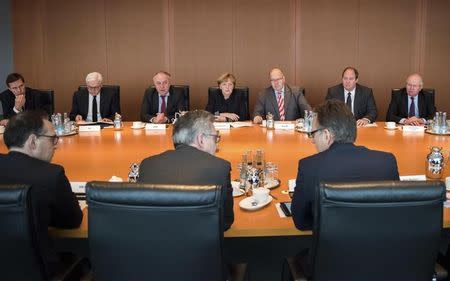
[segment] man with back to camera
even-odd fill
[[[153,80],[154,87],[150,87],[145,91],[141,107],[141,121],[162,124],[171,122],[174,117],[176,112],[188,110],[183,94],[180,90],[173,87],[170,82],[171,75],[165,71],[159,71],[154,75]]]
[[[433,119],[436,109],[433,98],[430,94],[426,94],[423,90],[423,82],[422,77],[418,74],[413,74],[408,76],[406,82],[406,87],[401,89],[392,95],[392,98],[387,112],[386,121],[391,121],[406,125],[415,125],[413,126],[425,125],[427,119]]]
[[[63,228],[77,228],[81,223],[83,214],[75,197],[71,190],[70,184],[62,166],[50,163],[56,148],[58,141],[53,124],[48,121],[48,117],[44,112],[36,111],[25,111],[12,117],[6,127],[3,138],[6,145],[9,150],[8,154],[0,154],[0,184],[27,184],[31,185],[30,193],[32,210],[35,220],[35,225],[37,236],[37,246],[42,256],[47,275],[51,276],[58,268],[60,264],[60,258],[53,248],[48,232],[48,226]]]
[[[70,113],[70,119],[80,123],[80,121],[95,122],[101,121],[108,122],[112,122],[116,113],[120,113],[120,99],[112,89],[102,87],[103,85],[103,78],[101,74],[97,72],[92,72],[87,75],[85,80],[86,82],[86,87],[76,91],[73,95],[71,112]]]
[[[5,82],[8,88],[8,89],[0,93],[0,101],[3,113],[3,117],[0,118],[0,125],[7,125],[8,119],[16,114],[25,110],[44,109],[40,97],[40,92],[32,88],[26,87],[24,78],[21,74],[17,73],[10,73],[7,77]]]
[[[273,115],[275,121],[294,120],[303,116],[304,114],[304,110],[310,110],[311,108],[299,88],[291,88],[286,84],[283,72],[279,68],[275,68],[270,71],[269,75],[271,86],[263,90],[260,94],[256,102],[253,115],[254,116],[253,123],[260,124],[269,112]]]
[[[141,162],[139,170],[139,182],[158,184],[171,184],[220,185],[226,189],[226,195],[223,202],[224,218],[224,231],[230,227],[234,220],[232,191],[230,178],[231,166],[229,162],[218,157],[214,156],[220,137],[213,124],[215,116],[208,112],[201,110],[197,110],[188,112],[177,120],[174,125],[172,139],[174,144],[175,150],[168,150],[160,154],[148,157]]]
[[[325,100],[336,99],[346,103],[355,117],[357,126],[363,126],[376,121],[377,113],[377,109],[372,89],[356,83],[358,82],[359,73],[355,67],[346,67],[342,73],[342,83],[332,87],[328,88],[328,92]]]
[[[363,146],[358,146],[354,144],[357,132],[355,118],[347,106],[343,102],[336,100],[329,100],[316,108],[317,117],[313,122],[312,131],[309,135],[319,153],[299,160],[297,177],[292,204],[292,211],[294,223],[298,229],[307,230],[312,229],[313,219],[313,208],[314,194],[318,188],[321,181],[332,181],[337,182],[387,180],[399,180],[399,176],[395,156],[390,153],[379,151],[371,150]]]

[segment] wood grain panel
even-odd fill
[[[250,112],[253,112],[254,104],[259,92],[264,88],[270,85],[268,75],[271,68],[276,67],[280,67],[283,71],[289,84],[295,84],[294,70],[295,66],[294,56],[295,50],[294,51],[295,37],[293,19],[294,1],[267,1],[269,0],[257,1],[252,1],[236,1],[235,16],[235,33],[233,45],[233,61],[234,71],[240,81],[245,85],[250,86]]]
[[[105,28],[105,20],[104,5],[103,1],[92,1],[88,0],[72,1],[47,0],[45,7],[46,15],[43,19],[45,31],[44,54],[46,62],[45,72],[49,79],[48,87],[55,89],[56,101],[56,111],[61,112],[65,112],[70,111],[73,92],[77,89],[79,85],[85,83],[86,74],[93,71],[98,71],[104,75],[104,83],[108,83]]]
[[[18,0],[16,1],[11,1],[13,46],[14,71],[22,74],[26,81],[27,86],[38,88],[45,88],[47,80],[44,65],[43,25],[42,13],[44,8],[44,0]],[[2,82],[7,77],[2,77]]]
[[[424,71],[424,82],[426,87],[435,88],[436,90],[436,104],[438,110],[445,111],[450,115],[450,100],[449,96],[450,92],[450,81],[449,77],[450,67],[450,19],[449,15],[450,11],[450,2],[445,0],[435,0],[429,1],[426,31],[426,45]]]
[[[145,89],[152,84],[152,78],[155,72],[165,68],[164,55],[167,49],[164,38],[168,35],[163,22],[165,18],[164,13],[164,1],[128,1],[112,0],[106,2],[106,26],[107,70],[109,83],[121,85],[121,100],[122,112],[124,119],[131,120],[139,120],[139,115],[140,107]]]
[[[223,72],[233,72],[232,63],[232,5],[219,0],[192,0],[188,1],[173,1],[173,57],[170,58],[171,62],[171,69],[174,82],[180,84],[186,84],[190,85],[190,93],[191,109],[199,108],[205,109],[207,101],[207,87],[216,85],[215,81]]]
[[[308,101],[313,105],[323,102],[326,95],[327,88],[340,82],[342,69],[348,65],[355,65],[358,50],[356,44],[358,37],[358,1],[354,0],[335,1],[331,0],[320,0],[318,1],[301,1],[299,6],[300,28],[300,42],[299,46],[300,50],[297,65],[299,70],[297,79],[306,89]]]
[[[405,0],[394,1],[384,0],[379,1],[361,1],[360,6],[360,16],[358,48],[358,62],[357,66],[360,73],[359,82],[369,87],[373,88],[378,111],[378,120],[385,120],[387,110],[391,97],[391,89],[405,86],[405,80],[408,75],[418,70],[414,64],[414,56],[418,54],[415,50],[416,27],[416,14],[421,12],[416,10],[415,1]]]

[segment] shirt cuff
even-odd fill
[[[403,118],[397,123],[402,124],[404,124],[406,119],[407,118]]]
[[[15,113],[19,113],[22,111],[20,110],[19,110],[14,107],[13,106],[13,110]]]

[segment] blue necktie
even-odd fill
[[[414,99],[415,98],[411,97],[411,102],[410,106],[409,113],[408,117],[412,117],[415,116],[415,106]]]

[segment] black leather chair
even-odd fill
[[[37,238],[31,209],[30,190],[30,185],[19,185],[0,185],[0,280],[4,281],[15,280],[27,280],[31,281],[50,280],[80,280],[84,270],[88,267],[87,260],[70,257],[64,260],[64,264],[58,272],[51,276],[46,273],[41,254],[37,251]]]
[[[424,88],[422,89],[425,95],[429,95],[431,99],[433,104],[435,104],[435,89],[431,88]],[[391,91],[391,98],[398,92],[400,92],[401,88],[393,88]]]
[[[299,263],[300,257],[287,259],[294,280],[306,280],[304,270],[308,268],[313,280],[369,280],[432,280],[434,267],[438,252],[443,220],[443,202],[445,198],[445,185],[441,182],[408,182],[386,181],[384,182],[337,183],[322,183],[316,198],[315,214],[313,232],[313,244],[308,258],[303,258],[303,263]],[[446,278],[444,270],[438,278]]]
[[[190,93],[189,86],[187,85],[171,85],[174,89],[176,91],[181,92],[181,93],[184,98],[184,102],[185,108],[182,108],[186,111],[189,111],[190,109]],[[152,88],[156,88],[153,86],[149,87]]]
[[[111,89],[112,89],[115,94],[119,104],[119,112],[121,112],[120,104],[120,86],[118,85],[102,85],[102,88]],[[86,85],[81,85],[78,87],[78,91],[82,89],[86,89]]]
[[[51,118],[52,113],[53,115],[55,110],[54,97],[54,91],[50,89],[39,89],[40,97],[40,102],[44,109]]]
[[[242,99],[242,104],[243,102],[246,106],[246,115],[244,120],[248,120],[250,119],[249,102],[249,88],[247,87],[242,86],[240,87],[236,87],[234,88],[236,92]],[[219,89],[219,87],[215,86],[213,87],[209,87],[208,90],[208,99],[211,99],[211,95],[218,91]]]
[[[222,242],[223,238],[221,202],[224,190],[217,186],[187,186],[128,183],[90,182],[87,186],[87,200],[89,208],[89,231],[88,236],[94,281],[109,280],[224,280],[224,266],[222,258]],[[232,278],[228,280],[243,280]],[[245,269],[240,274],[244,275]]]

